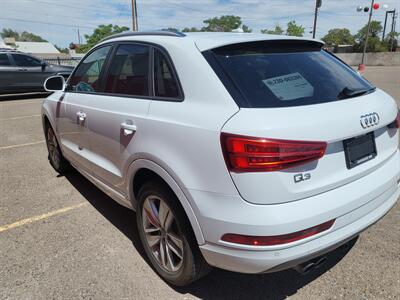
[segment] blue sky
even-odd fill
[[[189,1],[185,0],[137,0],[139,26],[139,30],[155,30],[170,27],[181,29],[185,27],[201,27],[205,19],[226,14],[241,16],[244,24],[248,25],[255,32],[265,28],[272,28],[278,23],[284,28],[288,21],[294,20],[305,27],[307,36],[312,29],[315,0],[218,0]],[[60,46],[66,46],[71,42],[77,42],[78,37],[77,30],[79,29],[81,35],[91,33],[98,24],[106,24],[111,23],[131,27],[131,0],[0,0],[1,4],[0,15],[0,30],[5,27],[21,31],[26,30],[40,35],[51,42]],[[357,5],[370,6],[371,0],[350,1],[346,0],[323,0],[323,5],[320,12],[317,33],[317,37],[322,37],[329,29],[347,27],[354,33],[367,22],[368,14],[364,12],[360,13],[356,11]],[[390,9],[395,9],[400,13],[400,0],[387,0],[379,3],[388,5]],[[374,12],[374,20],[384,21],[385,12],[382,8]],[[396,30],[399,31],[400,19]]]

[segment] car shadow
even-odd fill
[[[186,287],[169,286],[180,294],[189,294],[204,299],[283,299],[295,294],[300,289],[313,281],[328,271],[343,259],[355,244],[358,238],[355,238],[343,246],[327,254],[327,259],[324,264],[304,276],[291,269],[275,273],[251,275],[231,272],[215,268],[209,275]],[[114,201],[96,187],[82,175],[74,171],[69,173],[64,177],[85,197],[87,201],[124,235],[132,241],[133,245],[145,261],[150,265],[140,242],[135,219],[135,212],[120,205]]]

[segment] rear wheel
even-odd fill
[[[52,128],[48,123],[46,126],[46,135],[45,133],[47,147],[48,151],[48,157],[49,161],[52,166],[58,173],[63,174],[69,169],[70,165],[67,160],[66,160],[62,154],[55,134]]]
[[[178,286],[186,285],[198,279],[208,273],[211,268],[207,264],[202,256],[195,239],[188,220],[182,209],[178,204],[178,200],[171,190],[162,183],[150,182],[144,184],[140,190],[138,196],[139,206],[137,212],[137,223],[140,237],[145,251],[153,267],[162,278],[172,284]]]

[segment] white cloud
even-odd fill
[[[313,22],[315,0],[300,1],[292,0],[258,0],[207,0],[199,1],[177,0],[137,0],[140,30],[154,30],[169,27],[175,27],[181,29],[185,27],[202,27],[204,19],[225,14],[241,15],[244,23],[250,26],[255,31],[265,28],[272,28],[277,22],[284,26],[289,20],[294,20],[305,27],[307,34],[311,29]],[[1,0],[0,19],[0,31],[2,27],[11,28],[21,31],[26,30],[40,35],[52,42],[61,46],[66,46],[71,42],[77,42],[77,29],[80,29],[81,34],[90,33],[97,25],[111,23],[131,27],[131,0],[125,0]],[[367,22],[368,13],[359,13],[355,10],[357,5],[370,6],[370,0],[349,1],[345,0],[324,0],[319,17],[317,36],[322,37],[330,28],[341,27],[347,27],[354,33]],[[385,0],[386,4],[400,12],[400,1],[394,0]],[[385,13],[382,8],[374,13],[374,19],[383,22]]]

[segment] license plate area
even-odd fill
[[[374,132],[370,132],[370,133],[357,137],[346,140],[343,141],[344,149],[346,160],[347,169],[351,169],[370,160],[374,159],[377,155],[376,145]]]

